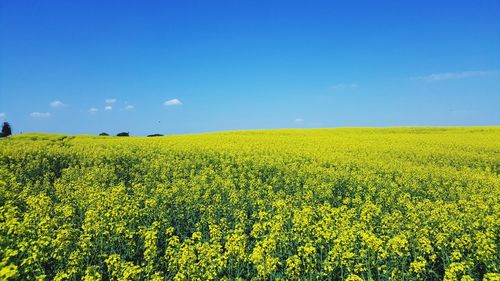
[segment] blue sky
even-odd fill
[[[445,125],[500,125],[500,1],[229,1],[23,1],[0,1],[0,119],[11,122],[15,133],[37,131],[71,134],[130,131],[131,135],[192,133],[223,130],[313,127]]]

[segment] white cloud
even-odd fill
[[[170,106],[181,105],[183,104],[179,99],[175,98],[170,100],[169,100],[164,103],[164,106]]]
[[[335,90],[353,89],[359,88],[359,85],[355,83],[346,83],[348,84],[343,83],[339,83],[331,86],[330,89]]]
[[[54,108],[59,108],[64,107],[67,105],[62,102],[58,100],[57,100],[52,102],[51,101],[50,106]]]
[[[124,109],[125,110],[131,110],[135,108],[133,105],[126,105]]]
[[[91,113],[95,113],[99,110],[97,108],[93,107],[89,109],[89,112]]]
[[[108,104],[112,104],[116,102],[118,100],[114,98],[109,98],[105,100],[105,103]]]
[[[296,118],[294,121],[298,123],[301,123],[305,121],[303,118]]]
[[[2,112],[0,112],[0,119],[2,119],[3,120],[6,116],[6,114]]]
[[[47,118],[51,116],[51,113],[49,112],[32,112],[30,115],[31,117],[36,118]]]
[[[454,72],[436,73],[425,76],[417,77],[414,78],[418,80],[429,81],[439,81],[446,80],[459,79],[463,79],[477,77],[482,77],[491,75],[496,73],[498,71],[487,70],[484,70],[480,71],[472,71]]]
[[[108,111],[112,110],[112,106],[108,105],[109,106],[105,106],[104,109],[104,110]]]

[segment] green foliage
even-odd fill
[[[345,129],[250,131],[152,138],[142,137],[121,138],[113,137],[24,134],[0,140],[0,280],[331,280],[498,280],[500,273],[500,176],[500,128],[496,127],[452,128]]]

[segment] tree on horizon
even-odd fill
[[[4,122],[2,127],[2,131],[0,137],[6,137],[12,135],[12,130],[10,124],[8,122]]]

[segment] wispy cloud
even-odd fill
[[[58,100],[57,100],[52,102],[51,101],[50,106],[54,108],[59,108],[64,107],[67,105],[62,102]]]
[[[104,110],[109,111],[113,109],[113,107],[109,105],[108,105],[104,107]]]
[[[169,100],[164,103],[164,106],[172,106],[181,105],[183,104],[179,99],[175,98],[170,100]]]
[[[341,83],[330,86],[330,89],[335,90],[339,90],[354,89],[359,88],[359,85],[355,83]]]
[[[0,120],[1,120],[5,119],[6,115],[5,113],[1,112],[0,113]]]
[[[117,99],[113,98],[109,98],[105,100],[105,103],[108,104],[112,104],[117,102]]]
[[[124,110],[131,110],[135,108],[133,105],[126,105],[124,108]]]
[[[498,72],[499,71],[489,70],[482,70],[478,71],[473,71],[451,72],[437,73],[431,74],[426,76],[414,77],[414,79],[419,80],[431,82],[434,81],[438,81],[458,79],[462,79],[478,77],[483,77],[492,75]]]
[[[36,118],[48,118],[52,115],[51,114],[50,112],[32,112],[30,115],[31,117]]]
[[[90,108],[89,111],[90,113],[94,113],[98,112],[98,109],[94,107]]]
[[[294,121],[297,123],[303,123],[305,120],[302,118],[296,118]]]

